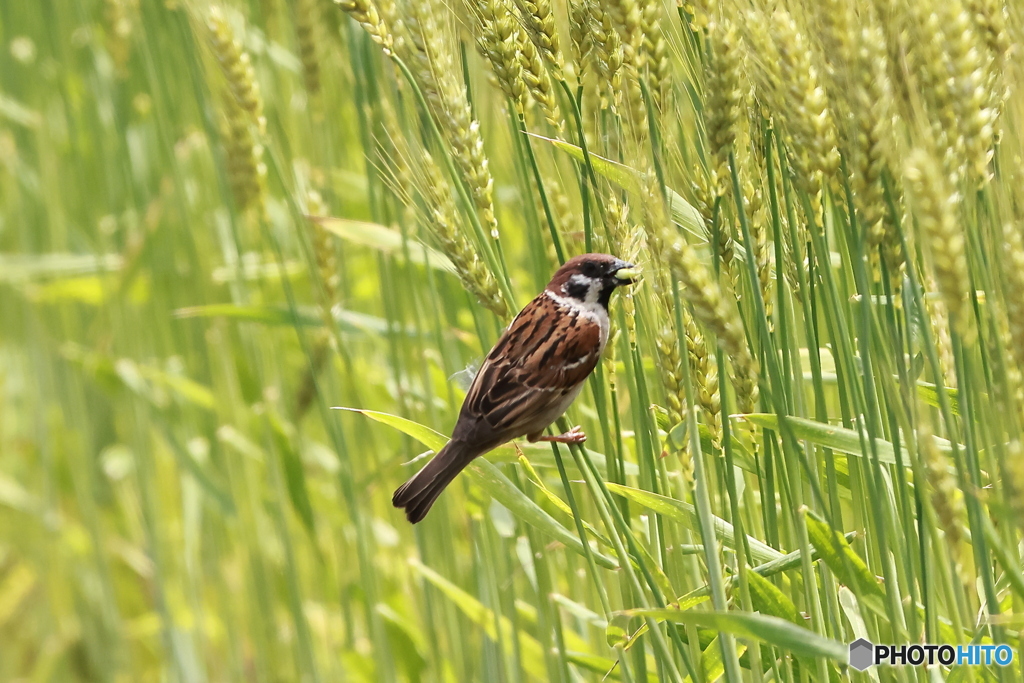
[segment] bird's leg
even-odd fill
[[[577,425],[567,432],[559,435],[547,436],[549,435],[536,434],[527,436],[529,442],[534,442],[541,441],[568,444],[577,444],[585,442],[587,438],[586,434],[582,431],[581,427]]]

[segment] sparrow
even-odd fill
[[[609,297],[620,286],[631,284],[638,275],[636,266],[610,255],[593,253],[574,257],[557,270],[544,290],[517,315],[484,360],[466,396],[450,441],[415,475],[393,493],[393,506],[404,509],[409,523],[421,522],[440,494],[472,460],[513,439],[525,436],[531,442],[581,443],[587,438],[578,426],[558,436],[545,436],[543,431],[567,410],[596,366],[609,338]]]

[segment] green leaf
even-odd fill
[[[686,418],[670,429],[666,430],[670,447],[677,451],[684,450],[686,446],[688,437],[689,420]],[[702,440],[702,451],[704,447],[703,440]]]
[[[26,128],[33,129],[39,128],[42,122],[42,117],[40,113],[28,107],[19,101],[5,94],[0,93],[0,117],[22,126]]]
[[[606,640],[610,648],[620,646],[627,650],[633,647],[639,639],[643,635],[649,630],[647,622],[640,625],[635,632],[629,634],[626,628],[629,620],[624,618],[620,619],[613,619],[606,626]],[[671,604],[671,609],[685,611],[710,600],[710,589],[708,585],[694,590],[678,599]]]
[[[691,504],[646,491],[609,482],[606,484],[609,490],[630,499],[649,509],[693,528],[697,523],[697,513]],[[753,537],[747,536],[747,541],[753,558],[760,563],[783,559],[785,555]],[[716,517],[713,521],[716,534],[727,547],[739,550],[733,526],[720,518]]]
[[[153,414],[155,423],[159,428],[165,439],[175,460],[179,466],[190,474],[202,490],[214,500],[225,514],[233,515],[235,510],[233,500],[229,492],[216,484],[199,463],[192,456],[174,433],[162,412],[156,411]]]
[[[229,263],[215,268],[211,274],[211,281],[216,284],[227,284],[239,282],[254,281],[264,284],[303,277],[308,274],[308,267],[304,261],[286,259],[282,263],[272,258],[261,258],[255,254],[242,260],[242,263]]]
[[[448,437],[421,424],[388,413],[344,407],[333,407],[332,409],[358,413],[383,424],[390,426],[408,435],[434,451],[439,450],[448,441]],[[532,466],[553,468],[557,467],[549,445],[541,443],[518,443],[499,446],[485,456],[490,462],[507,463],[518,462],[521,453],[527,455]],[[587,451],[596,465],[601,470],[606,469],[606,455],[592,451]],[[636,476],[639,471],[636,464],[627,462],[625,466],[625,475]],[[573,458],[565,458],[564,462],[566,466],[578,472]]]
[[[180,319],[221,317],[248,322],[255,322],[268,325],[307,326],[318,326],[323,325],[323,319],[313,310],[308,307],[298,308],[298,315],[293,315],[287,307],[265,306],[244,306],[232,304],[210,304],[206,305],[181,308],[174,311],[174,316]]]
[[[208,387],[185,376],[168,373],[158,368],[146,365],[136,364],[137,372],[145,378],[168,389],[173,393],[191,404],[209,411],[214,411],[216,407],[216,400],[212,390]]]
[[[857,588],[862,593],[882,597],[883,590],[876,576],[872,574],[863,560],[853,549],[842,534],[838,533],[818,518],[809,510],[805,510],[805,518],[810,541],[822,560],[843,584]]]
[[[769,562],[752,567],[748,575],[752,578],[755,574],[765,579],[779,572],[800,566],[801,560],[801,551],[796,550],[791,553]],[[609,624],[605,634],[610,648],[623,643],[628,650],[636,642],[638,638],[647,632],[647,624],[642,625],[632,636],[627,637],[621,625]],[[703,586],[689,592],[675,601],[672,606],[677,609],[691,609],[703,602],[707,602],[711,597],[711,587]],[[778,609],[778,613],[766,606],[765,612],[786,618],[785,609]],[[726,589],[736,581],[736,577],[729,577],[726,581]],[[811,552],[811,562],[817,561],[818,557],[817,553],[812,547]],[[794,605],[794,611],[799,619],[800,614]],[[747,582],[752,586],[752,590],[757,590],[752,582]],[[851,532],[850,538],[854,538]]]
[[[585,623],[596,628],[606,628],[607,622],[603,616],[598,614],[587,607],[564,595],[557,593],[553,593],[549,595],[551,601],[557,604],[582,623]],[[568,634],[570,638],[576,635],[569,630]],[[529,606],[519,601],[516,606],[523,604],[524,607]],[[570,642],[566,644],[571,647],[576,647]],[[533,619],[535,624],[536,618]]]
[[[349,242],[372,248],[387,254],[401,253],[403,246],[403,237],[399,232],[375,223],[331,217],[310,217],[310,219],[329,232]],[[409,258],[413,263],[424,265],[454,274],[455,268],[447,257],[425,245],[409,241]]]
[[[860,436],[856,431],[837,426],[826,424],[805,418],[789,416],[784,419],[798,439],[805,440],[836,451],[864,458]],[[772,414],[755,414],[744,415],[745,419],[760,427],[775,430],[779,429],[778,415]],[[880,463],[896,464],[895,452],[892,443],[879,439],[874,440]],[[904,449],[903,458],[904,464],[909,464],[909,457]]]
[[[756,474],[758,473],[756,461],[745,443],[730,434],[730,439],[733,446],[733,452],[735,465],[746,471]],[[684,420],[667,431],[669,446],[677,451],[683,450],[686,446],[688,427],[688,420]],[[706,453],[719,453],[720,449],[714,446],[710,431],[706,425],[701,423],[697,427],[702,451]]]
[[[573,651],[565,651],[566,659],[580,668],[599,675],[601,680],[622,680],[618,670],[618,661],[596,655]],[[655,672],[648,672],[647,679],[649,683],[658,683],[659,679]]]
[[[563,634],[566,659],[581,668],[602,675],[601,680],[616,680],[621,679],[617,670],[618,661],[585,652],[588,647],[588,641],[571,628],[563,627]],[[603,618],[581,605],[560,594],[552,594],[549,598],[575,617],[598,628],[606,628],[606,623]],[[516,609],[521,623],[535,629],[538,624],[537,609],[532,605],[521,600],[516,600]],[[657,683],[658,679],[656,673],[652,672],[648,674],[648,683]],[[648,668],[655,669],[653,659]]]
[[[450,440],[440,433],[414,421],[384,412],[343,407],[332,407],[332,409],[361,414],[373,420],[392,427],[413,438],[436,452],[440,450]]]
[[[489,460],[496,463],[515,462],[519,460],[520,452],[527,457],[534,467],[557,468],[555,458],[548,444],[523,442],[518,442],[514,444],[507,444],[499,447],[487,454]],[[588,454],[600,471],[607,471],[607,462],[605,454],[588,450]],[[638,476],[639,469],[636,463],[625,461],[624,466],[624,473],[628,476]],[[567,469],[576,473],[580,473],[573,457],[563,457],[563,462]]]
[[[468,466],[466,471],[475,482],[480,485],[494,498],[511,511],[513,515],[583,556],[586,552],[579,537],[560,524],[532,501],[493,465],[484,458],[477,458]],[[592,554],[597,564],[610,569],[619,569],[616,560],[592,549]]]
[[[700,663],[703,676],[703,680],[711,682],[716,681],[724,674],[724,663],[722,659],[722,653],[719,636],[715,636],[711,642],[703,649]],[[742,656],[746,651],[746,646],[743,642],[735,644],[735,649],[737,656]]]
[[[526,671],[536,680],[545,680],[543,648],[539,642],[525,632],[514,628],[512,622],[503,615],[497,623],[493,611],[484,605],[471,595],[413,557],[409,562],[410,566],[454,603],[470,622],[486,634],[491,641],[503,643],[511,655],[513,637],[518,638],[521,660]],[[502,630],[500,641],[498,630]]]
[[[501,629],[501,640],[511,652],[512,637],[517,636],[523,665],[529,675],[536,680],[547,680],[546,672],[543,667],[544,655],[541,644],[535,639],[524,631],[514,629],[511,621],[506,616],[500,616],[497,627],[494,613],[474,597],[414,558],[410,560],[410,565],[439,590],[461,610],[464,615],[493,641],[498,642],[498,629]],[[616,673],[617,663],[613,660],[584,652],[566,652],[566,658],[583,669],[607,676],[612,680],[619,680],[620,676]],[[655,675],[649,675],[648,680],[652,683],[658,681]]]
[[[0,505],[29,514],[40,514],[46,509],[37,496],[26,489],[16,480],[0,472]]]
[[[59,278],[70,278],[98,273],[115,272],[122,268],[123,260],[119,254],[104,254],[100,255],[59,253],[36,255],[0,255],[0,282],[16,283],[29,281]]]
[[[796,550],[778,559],[753,567],[752,571],[757,573],[763,577],[768,577],[780,572],[795,568],[801,564],[802,550]],[[819,558],[815,550],[811,548],[811,562],[815,561]],[[847,535],[847,539],[853,539],[856,535],[853,531]]]
[[[482,457],[476,459],[467,467],[466,472],[475,483],[482,486],[492,497],[511,511],[513,515],[583,556],[585,552],[580,538],[558,522],[529,498],[490,462]],[[437,452],[447,443],[448,439],[436,431],[407,419],[381,412],[346,408],[339,409],[362,414],[371,419],[393,427],[416,439]],[[616,569],[620,566],[614,559],[596,551],[591,551],[598,565],[611,569]]]
[[[397,612],[385,603],[378,603],[375,610],[382,618],[387,629],[392,653],[400,664],[401,663],[410,681],[419,681],[427,667],[427,660],[424,654],[429,650],[421,634],[410,620]]]
[[[614,182],[631,194],[642,197],[643,189],[640,173],[629,167],[590,152],[590,160],[596,172]],[[699,212],[681,196],[670,188],[666,188],[673,222],[703,242],[707,242],[709,238],[705,222]],[[534,135],[534,137],[548,141],[580,162],[584,160],[583,151],[577,146],[560,140]],[[741,249],[741,245],[736,245],[737,250]]]
[[[940,408],[939,393],[937,385],[919,380],[916,384],[918,396],[928,405],[935,408]],[[954,388],[944,387],[952,413],[958,416],[960,415],[959,397],[958,390]]]
[[[528,478],[554,506],[570,519],[574,518],[570,506],[546,487],[544,485],[529,461],[525,456],[520,456],[519,462],[526,472]],[[643,556],[644,562],[653,575],[655,580],[664,594],[671,595],[675,593],[671,583],[659,564],[655,561],[646,548],[641,545],[637,547]],[[584,528],[607,549],[613,549],[611,542],[601,534],[588,522],[582,521]],[[631,555],[630,562],[639,572],[640,568],[639,560]]]
[[[157,385],[186,402],[208,411],[214,410],[216,403],[212,390],[208,387],[185,376],[169,373],[157,367],[138,363],[128,358],[112,359],[73,343],[67,343],[61,347],[61,354],[70,361],[93,373],[97,380],[105,384],[109,382],[125,387],[157,408],[162,409],[168,401],[152,385]]]
[[[172,429],[166,410],[166,398],[154,389],[150,380],[157,378],[157,383],[161,383],[187,400],[194,402],[201,407],[208,408],[213,398],[206,394],[209,390],[199,384],[185,378],[174,376],[152,367],[140,365],[129,359],[123,358],[113,361],[108,357],[90,351],[78,345],[68,343],[61,348],[62,356],[95,374],[98,381],[125,388],[154,408],[152,415],[155,423],[163,434],[173,456],[180,467],[191,474],[201,489],[215,501],[226,514],[234,514],[234,505],[230,493],[215,482],[202,465],[195,460]]]
[[[801,566],[801,551],[796,550],[791,553],[752,568],[748,573],[751,596],[757,609],[766,613],[781,617],[796,624],[804,623],[795,604],[770,583],[765,580],[778,572]],[[605,637],[610,648],[621,644],[628,649],[633,646],[640,637],[647,632],[647,625],[643,624],[631,635],[626,633],[624,625],[612,623],[605,628]],[[675,609],[690,609],[711,599],[711,589],[706,585],[691,591],[673,602]],[[811,562],[817,561],[818,557],[817,551],[811,548]],[[729,577],[726,581],[726,588],[736,581],[737,577]],[[767,588],[766,584],[770,584],[772,588]],[[853,532],[848,537],[853,538]]]
[[[556,509],[569,519],[573,518],[572,510],[568,504],[546,487],[530,461],[524,456],[519,456],[518,461],[526,474],[527,478]],[[613,548],[611,542],[588,522],[581,520],[584,528],[600,543],[607,549]]]
[[[303,326],[318,327],[324,325],[324,320],[316,307],[298,306],[294,315],[288,307],[255,305],[245,306],[230,304],[211,304],[181,308],[174,311],[174,317],[181,319],[219,317],[274,326]],[[384,319],[361,313],[334,308],[333,314],[341,332],[382,335],[389,333],[388,324]],[[405,330],[405,334],[415,334],[410,330]]]
[[[293,442],[290,426],[286,425],[279,417],[269,410],[266,414],[276,448],[280,456],[285,477],[287,491],[293,509],[301,521],[315,547],[317,545],[315,519],[309,495],[304,468],[300,455],[292,446]]]
[[[786,570],[792,569],[800,565],[802,552],[798,550],[785,555],[778,559],[751,568],[749,575],[755,575],[766,578]],[[633,645],[637,639],[647,631],[647,624],[641,625],[635,633],[627,637],[621,625],[609,624],[606,630],[606,637],[610,646],[614,647],[624,640],[624,645],[627,649]],[[700,588],[695,589],[673,602],[672,607],[682,610],[687,610],[705,602],[710,598],[710,587],[706,585]],[[725,583],[727,588],[738,578],[730,575]],[[811,554],[812,563],[818,559],[816,551],[812,547]],[[852,538],[854,534],[850,533],[848,537]],[[778,613],[774,616],[783,616]]]
[[[777,587],[774,583],[755,571],[747,571],[746,576],[753,608],[760,613],[784,619],[801,627],[805,627],[804,621],[792,600]]]
[[[35,304],[56,304],[71,302],[95,306],[101,305],[112,298],[123,294],[125,299],[135,304],[144,303],[149,297],[149,289],[148,278],[137,278],[126,292],[120,292],[118,288],[118,278],[115,274],[99,274],[56,278],[42,283],[33,283],[25,287],[24,295]]]
[[[982,520],[985,537],[989,544],[996,562],[1001,565],[1010,588],[1017,594],[1019,598],[1024,599],[1024,572],[1015,559],[1017,554],[1012,552],[1010,547],[1005,544],[1003,537],[999,535],[990,518],[986,516]]]
[[[738,637],[768,644],[799,657],[825,657],[845,664],[848,656],[848,645],[824,637],[781,618],[753,613],[735,612],[682,610],[667,608],[626,610],[614,614],[615,619],[647,618],[707,628],[731,634]]]

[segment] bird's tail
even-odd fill
[[[426,466],[395,491],[392,501],[395,507],[405,509],[408,521],[414,524],[422,520],[441,493],[454,479],[479,453],[466,447],[465,443],[452,440],[439,451]]]

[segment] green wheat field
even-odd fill
[[[1024,3],[1009,0],[536,0],[6,0],[0,3],[0,682],[664,682],[1021,681],[1024,641]],[[590,437],[582,447],[512,442],[471,464],[416,527],[390,505],[392,492],[446,442],[475,368],[510,320],[568,257],[603,251],[640,264],[643,279],[613,296],[610,347],[558,430],[580,424]],[[895,644],[1006,645],[1011,664],[852,668],[847,647],[856,639]]]

